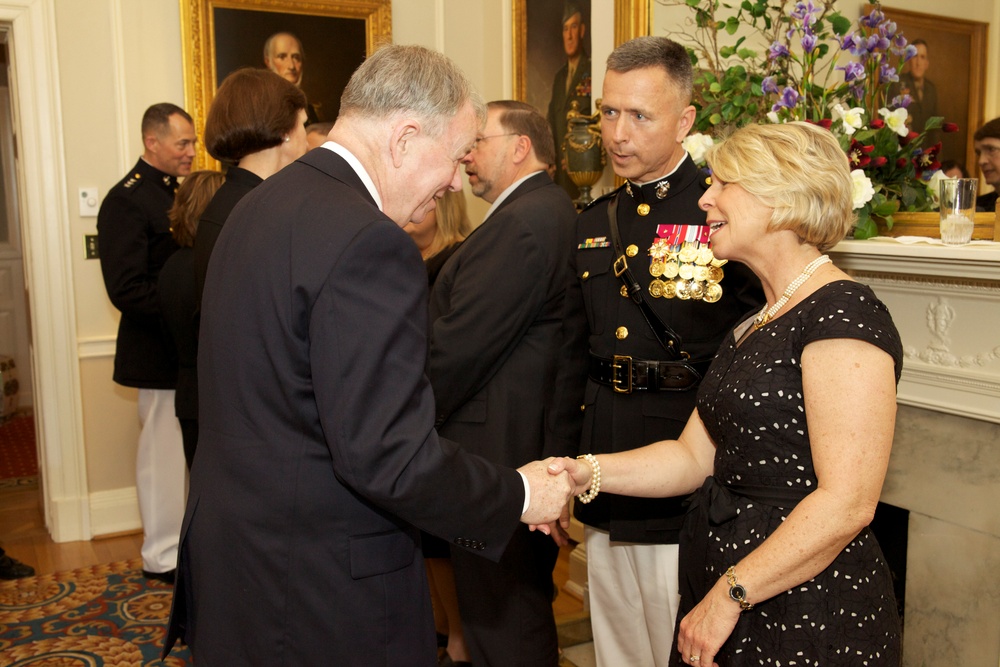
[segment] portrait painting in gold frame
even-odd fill
[[[341,93],[351,74],[364,59],[380,46],[391,42],[391,0],[180,0],[181,4],[185,107],[193,117],[199,138],[203,135],[206,115],[219,83],[231,72],[241,67],[264,67],[264,44],[271,35],[282,32],[293,33],[300,43],[303,56],[300,86],[315,111],[318,120],[333,121],[336,117]],[[200,144],[195,168],[209,168],[217,166]]]

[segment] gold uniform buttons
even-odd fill
[[[581,279],[586,280],[589,278],[589,271],[584,271],[582,275],[581,274]]]
[[[626,327],[622,326],[617,328],[615,334],[617,339],[624,340],[628,335],[628,331]]]
[[[623,284],[620,288],[620,293],[622,297],[628,298],[629,296],[628,288],[624,285]]]
[[[639,215],[644,217],[648,215],[650,211],[650,207],[647,203],[642,203],[637,207],[637,211]]]
[[[626,251],[627,256],[631,257],[635,257],[638,253],[638,248],[635,244],[627,246]]]

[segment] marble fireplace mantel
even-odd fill
[[[871,286],[890,310],[903,339],[905,355],[904,370],[898,390],[898,403],[992,422],[1000,424],[1000,243],[981,242],[965,246],[953,247],[923,243],[908,245],[892,240],[872,239],[864,241],[845,240],[829,252],[835,263],[857,279]]]

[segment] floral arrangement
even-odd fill
[[[693,11],[694,34],[675,35],[687,44],[695,69],[696,109],[695,133],[684,144],[696,161],[713,135],[728,128],[754,122],[809,121],[829,129],[836,135],[852,166],[855,211],[859,217],[853,233],[857,239],[878,235],[877,218],[892,228],[892,216],[899,211],[929,211],[937,204],[928,181],[939,167],[940,143],[925,147],[930,132],[958,130],[957,126],[933,116],[922,129],[908,127],[909,95],[898,95],[899,71],[916,52],[874,1],[874,9],[860,18],[854,31],[852,22],[834,10],[834,0],[745,0],[733,7],[718,0],[658,0],[666,6],[685,6]],[[720,45],[722,32],[731,36],[729,45]],[[766,51],[753,49],[751,43],[769,45]]]

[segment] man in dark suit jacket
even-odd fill
[[[567,63],[555,74],[548,111],[548,119],[555,144],[555,181],[574,198],[579,197],[579,191],[567,173],[564,147],[566,131],[568,126],[567,117],[574,101],[578,103],[578,111],[589,116],[591,105],[591,62],[584,48],[586,28],[581,10],[571,2],[564,6],[562,36]]]
[[[445,191],[461,187],[457,166],[472,145],[483,111],[463,74],[446,57],[417,46],[385,46],[364,62],[344,90],[341,115],[327,143],[268,179],[238,203],[219,237],[203,295],[199,352],[200,412],[199,465],[193,468],[167,650],[178,635],[188,643],[199,665],[431,665],[435,658],[435,636],[418,528],[497,560],[518,523],[552,521],[570,492],[568,478],[549,485],[542,462],[514,471],[470,455],[435,434],[433,395],[426,379],[427,279],[418,250],[401,226],[422,219]]]
[[[172,582],[184,503],[186,469],[180,426],[174,411],[174,395],[177,378],[177,358],[162,318],[157,286],[160,269],[178,248],[171,235],[167,213],[173,202],[178,178],[189,175],[195,151],[196,136],[191,117],[182,109],[168,102],[150,106],[144,114],[141,127],[145,152],[127,176],[110,190],[101,205],[97,223],[101,268],[109,299],[121,313],[117,337],[113,380],[120,385],[137,388],[141,428],[136,456],[136,489],[144,532],[142,550],[143,569],[145,576]]]
[[[576,213],[570,198],[544,171],[553,158],[553,140],[546,120],[533,106],[517,101],[490,102],[487,122],[472,151],[463,160],[474,193],[492,204],[483,222],[444,265],[433,288],[430,301],[431,342],[428,372],[437,405],[437,423],[441,434],[462,444],[463,448],[502,465],[515,466],[550,455],[568,452],[544,452],[545,423],[561,340],[561,327],[564,292],[569,278],[568,261]],[[551,606],[553,569],[559,548],[548,536],[519,527],[498,564],[479,555],[453,548],[452,557],[463,627],[474,665],[555,666],[558,662],[557,636]]]

